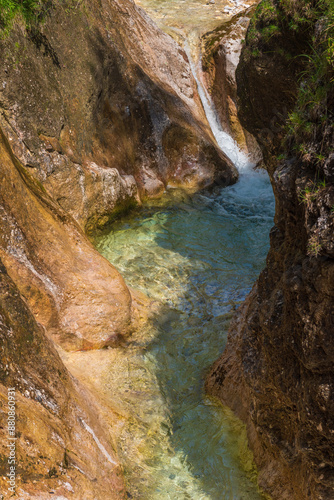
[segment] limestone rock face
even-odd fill
[[[219,151],[209,130],[185,53],[169,36],[161,32],[142,10],[130,0],[95,0],[88,2],[79,2],[76,8],[65,2],[60,5],[52,2],[43,22],[27,31],[17,26],[6,40],[2,40],[0,50],[4,56],[0,71],[0,91],[1,123],[17,157],[44,186],[57,203],[74,217],[87,232],[108,224],[121,211],[139,203],[141,198],[156,196],[170,183],[189,187],[200,187],[216,182],[227,184],[236,181],[237,173],[229,160]],[[180,129],[182,139],[173,145],[168,138],[176,126]]]
[[[269,165],[276,201],[275,225],[270,234],[271,245],[266,265],[250,295],[238,312],[231,326],[226,350],[213,367],[207,379],[207,390],[232,408],[247,424],[249,440],[260,472],[259,479],[261,486],[276,500],[328,500],[334,497],[334,375],[333,371],[334,351],[334,285],[333,238],[334,220],[332,208],[334,200],[332,148],[334,139],[333,116],[322,111],[333,104],[333,88],[329,83],[325,97],[307,118],[313,125],[313,134],[293,133],[283,147],[280,142],[281,126],[280,133],[271,132],[270,126],[283,118],[295,103],[298,91],[297,70],[280,52],[275,56],[277,46],[282,38],[281,48],[296,50],[296,32],[277,30],[277,36],[266,42],[264,51],[261,45],[264,28],[259,15],[254,21],[250,38],[247,42],[237,71],[242,123],[254,134],[261,145]],[[308,153],[297,154],[296,144],[301,142]],[[268,3],[263,2],[263,14],[268,16]],[[278,66],[282,72],[284,85],[277,77]],[[285,158],[278,160],[273,156],[282,151]],[[299,45],[298,50],[308,51],[307,36],[304,48]],[[323,84],[332,77],[324,73]],[[270,47],[274,55],[269,57]],[[281,2],[270,2],[278,6]]]
[[[70,377],[52,343],[46,338],[42,327],[38,325],[4,266],[0,261],[0,456],[0,487],[5,499],[13,497],[7,476],[9,469],[8,459],[9,455],[7,424],[8,410],[8,388],[15,388],[16,432],[15,450],[16,466],[16,497],[22,499],[47,499],[54,497],[81,500],[85,498],[93,498],[99,500],[124,498],[125,492],[121,469],[110,442],[110,429],[106,423],[101,424],[100,413],[89,394]]]

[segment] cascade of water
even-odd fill
[[[241,172],[249,169],[253,166],[249,159],[240,149],[238,145],[228,133],[223,130],[214,107],[214,105],[210,96],[203,85],[198,75],[195,63],[193,59],[188,41],[185,40],[184,45],[184,49],[188,57],[191,69],[197,85],[198,91],[207,119],[218,145],[223,152],[227,155],[237,168]],[[198,63],[201,64],[201,58]]]
[[[185,48],[208,121],[218,145],[240,171],[239,182],[216,193],[204,192],[191,196],[182,191],[168,190],[163,202],[146,206],[139,215],[126,218],[114,225],[110,234],[101,236],[96,242],[98,250],[119,269],[129,285],[161,304],[161,313],[135,333],[133,346],[116,348],[107,354],[113,357],[108,366],[108,376],[103,375],[97,385],[106,384],[115,408],[121,407],[127,423],[119,430],[118,451],[125,470],[129,493],[134,497],[155,500],[180,499],[205,500],[264,500],[256,484],[256,473],[247,444],[245,427],[226,409],[203,394],[203,377],[225,344],[232,309],[244,300],[263,266],[268,247],[268,234],[273,220],[274,202],[268,177],[265,172],[254,171],[246,155],[242,153],[234,140],[222,129],[210,97],[201,83],[189,45],[186,41]]]

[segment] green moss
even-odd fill
[[[256,57],[268,51],[272,51],[273,47],[273,39],[277,39],[277,47],[274,47],[274,51],[283,56],[285,52],[284,45],[284,34],[288,32],[291,39],[291,31],[295,33],[297,47],[299,38],[305,39],[309,30],[313,28],[315,19],[319,12],[319,1],[313,0],[263,0],[258,6],[250,24],[246,40],[250,56]]]
[[[252,56],[255,58],[259,56],[260,55],[260,51],[257,49],[253,49],[252,52]]]
[[[48,12],[57,4],[62,6],[68,14],[82,5],[83,0],[0,0],[0,37],[6,37],[9,33],[16,19],[21,19],[27,28],[35,27],[43,21]]]
[[[43,6],[46,2],[46,0],[0,0],[0,28],[2,32],[7,33],[10,29],[12,25],[14,19],[18,16],[22,17],[26,24],[29,24],[35,21],[41,12]]]

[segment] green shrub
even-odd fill
[[[334,71],[334,4],[333,0],[320,0],[317,4],[317,16],[313,21],[318,23],[317,33],[312,42],[311,53],[303,56],[306,60],[305,70],[301,75],[300,85],[296,107],[289,117],[287,131],[287,143],[292,139],[295,149],[303,154],[304,149],[303,144],[308,142],[312,137],[321,136],[331,111],[328,107],[328,96],[333,91]],[[314,151],[311,158],[316,165],[319,165],[319,155],[322,156],[322,151],[318,152]]]
[[[15,17],[19,15],[23,18],[26,23],[29,24],[35,20],[40,10],[41,6],[41,2],[38,0],[0,0],[0,30],[6,33],[10,30],[12,23]]]

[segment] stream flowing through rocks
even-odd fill
[[[95,239],[97,248],[121,273],[128,284],[159,304],[157,313],[135,337],[128,348],[116,348],[118,362],[110,363],[105,383],[113,398],[126,413],[126,422],[120,430],[118,453],[125,470],[129,498],[152,500],[180,499],[203,500],[259,500],[263,497],[256,484],[257,471],[247,444],[245,427],[225,408],[204,394],[204,377],[211,365],[218,357],[225,342],[231,316],[249,292],[264,264],[269,245],[269,231],[273,224],[274,198],[268,175],[262,171],[255,171],[233,140],[221,129],[210,99],[198,76],[190,45],[185,43],[184,47],[188,55],[206,115],[219,146],[231,159],[239,170],[239,182],[225,189],[218,188],[193,195],[169,188],[162,199],[151,202],[137,213],[124,218],[113,225],[111,232]]]
[[[162,304],[160,314],[144,328],[133,344],[125,349],[118,348],[119,356],[117,363],[110,365],[108,378],[114,401],[126,407],[128,421],[121,433],[119,455],[124,465],[130,492],[133,498],[150,499],[178,499],[253,500],[262,498],[256,486],[256,471],[247,445],[245,428],[228,410],[215,401],[205,396],[203,386],[206,372],[219,355],[226,339],[228,326],[233,312],[246,297],[264,264],[268,246],[268,234],[273,221],[274,202],[269,181],[265,174],[247,170],[242,172],[238,184],[214,193],[201,193],[191,197],[181,192],[167,193],[165,199],[118,223],[109,234],[100,238],[97,244],[98,250],[119,269],[128,283]]]

